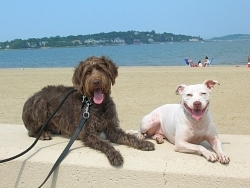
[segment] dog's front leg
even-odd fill
[[[149,151],[154,150],[154,144],[148,141],[142,140],[137,138],[137,136],[126,133],[121,129],[117,127],[111,127],[113,128],[109,128],[106,133],[108,138],[111,142],[119,144],[121,144],[133,147],[134,148],[145,151]]]
[[[180,141],[175,141],[175,151],[179,152],[188,153],[193,153],[197,154],[202,155],[209,161],[213,162],[217,161],[217,155],[215,153],[208,150],[204,147],[200,145],[192,144],[185,141],[182,141],[178,140]]]
[[[86,134],[83,139],[81,139],[84,143],[85,145],[100,151],[104,153],[107,157],[111,165],[118,166],[122,164],[123,162],[123,158],[121,154],[106,140],[101,139],[98,135],[92,134]]]
[[[211,145],[213,149],[217,154],[218,156],[218,160],[220,163],[227,164],[230,162],[230,159],[228,155],[222,150],[222,146],[221,142],[217,136],[215,137],[209,138],[208,141]]]

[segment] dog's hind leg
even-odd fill
[[[40,96],[34,96],[30,98],[29,98],[24,105],[23,110],[22,117],[24,124],[28,131],[28,135],[31,137],[37,137],[40,130],[42,126],[45,122],[47,118],[48,114],[47,106],[47,102]],[[46,130],[46,127],[40,138],[42,140],[50,140],[51,138],[51,136],[50,132]]]

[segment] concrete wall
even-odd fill
[[[76,140],[67,156],[43,187],[55,188],[84,187],[129,187],[144,188],[148,187],[152,188],[157,187],[190,187],[194,188],[199,187],[235,187],[250,187],[250,135],[219,135],[223,145],[224,151],[228,153],[231,158],[230,165],[223,165],[219,163],[213,163],[207,162],[202,156],[174,152],[174,146],[166,142],[160,145],[156,145],[156,151],[140,151],[126,146],[114,145],[115,148],[121,152],[124,157],[124,163],[122,167],[117,168],[110,165],[105,155],[92,149],[86,147],[79,141]],[[44,180],[69,140],[61,137],[55,137],[50,141],[39,141],[32,150],[23,156],[12,161],[0,164],[0,188],[11,188],[13,187],[24,188],[38,187]],[[0,160],[13,156],[21,152],[27,148],[33,143],[34,139],[27,136],[27,131],[23,125],[10,125],[0,124]]]

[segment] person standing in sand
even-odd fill
[[[250,53],[248,56],[248,63],[250,63]]]

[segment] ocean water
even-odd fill
[[[33,68],[56,67],[74,67],[81,61],[90,56],[99,56],[104,55],[110,58],[119,66],[185,66],[184,58],[191,58],[196,64],[199,60],[203,60],[206,55],[209,59],[213,58],[212,65],[247,65],[247,57],[250,53],[250,41],[231,41],[203,42],[205,43],[197,42],[171,43],[158,44],[138,45],[108,46],[88,47],[62,48],[32,49],[28,50],[0,50],[0,68]]]

